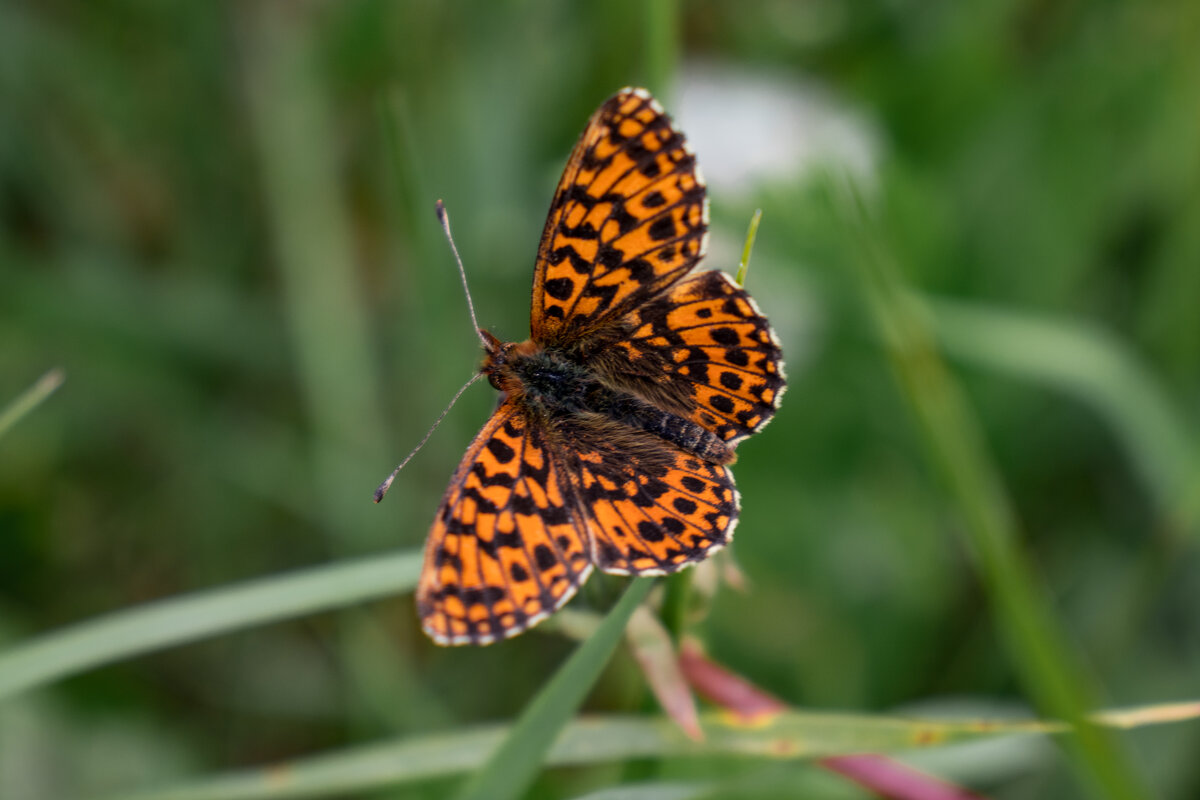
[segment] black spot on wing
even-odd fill
[[[544,544],[539,544],[534,550],[534,557],[538,568],[543,571],[553,568],[557,563],[557,559],[551,549]]]
[[[506,464],[512,461],[515,456],[513,448],[503,441],[493,437],[487,442],[486,447],[491,454],[501,463]]]
[[[678,497],[674,499],[673,504],[676,510],[681,513],[687,515],[693,514],[697,510],[697,505],[693,500],[683,497]]]
[[[734,405],[731,399],[725,395],[715,393],[709,401],[711,406],[722,413],[732,413],[734,410]]]
[[[637,527],[639,535],[647,542],[660,542],[665,538],[665,534],[661,527],[647,520],[643,520],[638,523]]]
[[[726,327],[719,327],[711,330],[710,335],[713,340],[719,344],[727,346],[737,345],[740,340],[738,333],[733,329]]]
[[[670,239],[676,235],[676,229],[674,220],[670,214],[665,214],[654,221],[647,230],[649,237],[655,241],[662,241]]]
[[[735,366],[743,367],[747,367],[750,362],[749,354],[743,349],[731,347],[725,351],[725,359]]]
[[[564,301],[571,296],[574,286],[574,282],[567,278],[562,277],[551,279],[546,281],[544,285],[544,289],[547,295],[557,300]]]

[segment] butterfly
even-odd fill
[[[439,645],[487,644],[525,631],[553,613],[572,597],[594,569],[626,575],[663,575],[699,562],[729,542],[740,508],[730,468],[737,443],[760,430],[775,414],[786,386],[780,343],[751,297],[724,272],[692,271],[705,253],[709,218],[706,191],[694,154],[657,102],[643,89],[625,88],[603,103],[590,119],[573,150],[553,199],[535,260],[529,340],[508,343],[481,329],[486,349],[481,372],[501,394],[495,411],[469,446],[446,491],[429,534],[416,599],[423,628]]]

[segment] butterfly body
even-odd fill
[[[765,318],[745,290],[721,272],[691,272],[704,253],[708,220],[706,194],[693,154],[661,108],[643,89],[624,89],[605,102],[590,120],[571,155],[552,204],[535,263],[530,340],[506,343],[486,331],[482,372],[502,395],[496,410],[469,447],[444,496],[429,537],[416,599],[424,630],[439,644],[486,644],[524,631],[562,606],[595,568],[615,574],[662,575],[699,562],[730,541],[740,503],[729,468],[738,442],[761,429],[776,412],[785,387],[781,349]]]
[[[639,438],[632,433],[639,431],[659,437],[712,463],[726,464],[735,461],[734,452],[718,437],[699,424],[663,409],[661,404],[648,401],[629,389],[611,385],[613,379],[555,348],[543,348],[531,340],[518,344],[503,344],[489,349],[482,370],[494,387],[504,392],[506,397],[520,404],[549,431],[584,425],[633,447]],[[496,337],[484,332],[490,343]],[[650,441],[649,450],[657,450]]]

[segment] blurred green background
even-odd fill
[[[507,340],[525,338],[533,255],[555,181],[588,114],[621,85],[648,85],[691,137],[709,181],[715,234],[708,266],[733,270],[751,212],[765,210],[748,286],[782,336],[792,384],[776,422],[741,447],[737,473],[744,506],[735,552],[750,589],[722,592],[698,632],[713,657],[797,706],[870,712],[1026,707],[1015,654],[1002,644],[956,508],[932,464],[853,275],[862,246],[828,191],[828,175],[856,174],[872,208],[871,240],[912,287],[973,408],[1019,523],[1020,544],[1106,707],[1200,696],[1200,493],[1196,410],[1200,403],[1200,6],[1192,2],[616,2],[188,3],[0,3],[0,406],[55,366],[68,376],[61,390],[0,439],[0,641],[7,647],[38,633],[143,602],[343,558],[420,547],[448,476],[494,401],[488,386],[471,389],[378,507],[369,495],[476,367],[478,346],[432,205],[445,198],[483,325]],[[409,595],[197,642],[94,670],[0,706],[0,795],[71,798],[128,789],[404,734],[420,734],[515,716],[571,648],[569,639],[538,631],[487,649],[436,649],[420,632]],[[999,799],[1075,797],[1084,791],[1049,745],[1008,762],[949,763],[945,773]],[[1200,729],[1192,723],[1127,736],[1135,765],[1161,797],[1200,796]],[[628,655],[618,658],[588,702],[591,710],[650,709]],[[622,780],[620,769],[551,771],[537,796],[568,797]],[[621,582],[595,579],[577,601],[582,609],[607,609]],[[442,797],[450,784],[435,781],[371,796]]]

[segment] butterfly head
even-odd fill
[[[520,379],[515,375],[511,366],[513,361],[530,355],[540,349],[532,341],[518,342],[504,342],[486,330],[480,329],[480,333],[485,342],[485,354],[481,371],[495,388],[510,395],[520,391]]]

